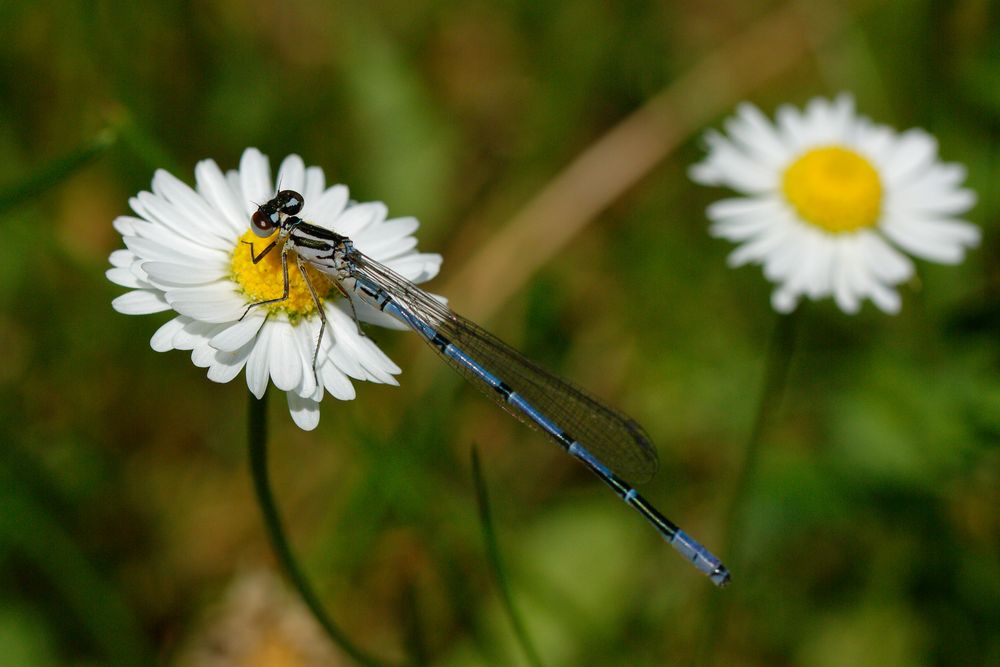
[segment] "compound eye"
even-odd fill
[[[281,212],[288,215],[295,215],[300,212],[304,204],[304,199],[300,193],[290,190],[282,190],[276,195],[275,199],[279,204]]]
[[[277,214],[270,216],[259,208],[252,216],[251,221],[251,227],[256,235],[263,238],[269,237],[273,232],[276,224],[273,219]]]

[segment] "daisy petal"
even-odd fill
[[[219,351],[215,354],[213,362],[209,367],[207,377],[214,382],[227,383],[236,377],[246,364],[253,346],[253,342],[249,342],[239,349],[231,352]]]
[[[272,321],[267,326],[272,329],[270,336],[268,358],[271,378],[277,388],[283,391],[288,391],[295,388],[301,381],[303,369],[303,361],[299,355],[291,325],[285,321]]]
[[[256,342],[250,352],[246,364],[246,378],[248,388],[257,399],[262,398],[267,386],[269,378],[269,363],[268,354],[270,347],[271,327],[263,325],[257,337]]]
[[[290,415],[297,426],[303,430],[311,430],[315,429],[319,422],[319,404],[311,398],[306,398],[298,395],[294,392],[287,392],[286,394]]]
[[[112,302],[113,308],[120,313],[133,315],[140,314],[148,314],[165,311],[172,308],[161,293],[150,290],[135,290],[115,298]]]
[[[190,319],[183,316],[179,316],[169,321],[160,327],[154,334],[150,341],[150,345],[154,351],[163,352],[174,349],[173,342],[174,335],[181,330]]]
[[[308,167],[305,171],[305,176],[303,188],[301,191],[307,203],[321,196],[325,188],[325,177],[322,169],[315,167]]]
[[[176,288],[165,292],[165,298],[178,313],[207,322],[222,323],[231,322],[240,318],[246,309],[246,302],[237,291],[235,285],[228,281],[220,281],[216,283],[189,288]]]
[[[219,351],[232,352],[241,348],[256,337],[267,316],[259,310],[252,310],[245,317],[225,328],[210,340],[210,344]]]
[[[276,189],[287,190],[304,193],[305,177],[305,166],[300,156],[292,154],[286,157],[282,162],[278,170],[277,183]]]
[[[371,202],[351,206],[338,217],[333,229],[338,233],[352,238],[359,235],[366,227],[380,222],[385,219],[386,211],[385,205],[378,202]]]
[[[209,263],[196,265],[156,261],[142,263],[142,268],[149,276],[152,282],[166,287],[192,285],[217,282],[226,277],[227,268]]]
[[[117,285],[133,289],[138,289],[151,287],[148,283],[146,285],[135,276],[132,271],[126,268],[120,268],[116,267],[107,270],[105,274],[108,279]]]
[[[253,147],[244,151],[240,161],[239,177],[243,199],[245,216],[252,214],[256,207],[270,199],[274,194],[273,185],[271,181],[269,161],[260,151]]]
[[[325,191],[315,202],[307,200],[303,209],[302,216],[316,224],[332,230],[335,222],[347,206],[349,195],[348,189],[342,185],[336,185]]]
[[[247,229],[247,218],[244,204],[233,189],[216,163],[212,160],[203,160],[196,165],[195,172],[198,193],[205,198],[209,205],[220,214],[219,219],[226,224],[235,239]]]

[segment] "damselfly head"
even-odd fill
[[[302,195],[292,190],[281,190],[272,199],[258,207],[251,217],[251,227],[256,235],[263,238],[269,237],[275,229],[281,227],[283,220],[282,216],[288,217],[296,215],[302,209],[304,202]]]
[[[270,203],[259,206],[256,212],[254,212],[251,218],[251,227],[256,235],[263,238],[269,237],[280,224],[280,213],[276,210],[268,209]]]
[[[274,202],[280,212],[289,215],[295,215],[300,212],[304,204],[304,199],[300,193],[290,190],[280,190],[271,202]]]

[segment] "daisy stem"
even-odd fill
[[[500,592],[503,605],[519,642],[530,664],[534,667],[541,667],[542,663],[536,650],[530,639],[522,619],[515,606],[505,569],[502,561],[494,527],[486,484],[482,474],[477,448],[473,446],[472,451],[472,468],[486,552]]]
[[[316,620],[339,648],[358,663],[374,667],[382,667],[382,663],[370,657],[348,639],[346,635],[326,614],[321,603],[297,562],[286,537],[282,521],[271,490],[267,466],[267,391],[259,400],[249,392],[247,431],[250,467],[255,491],[273,550],[288,578]]]
[[[751,430],[743,448],[740,467],[724,516],[724,537],[721,543],[721,549],[735,577],[750,579],[749,573],[745,572],[742,545],[748,501],[760,456],[762,437],[774,419],[784,396],[790,364],[794,352],[798,314],[798,309],[790,314],[779,314],[770,337],[756,412]],[[708,603],[702,625],[703,629],[695,664],[702,667],[712,664],[713,649],[719,647],[732,599],[732,595],[712,595]]]

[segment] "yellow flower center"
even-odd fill
[[[877,222],[881,208],[882,186],[878,173],[869,161],[854,151],[836,146],[811,149],[804,154],[785,171],[783,178],[783,189],[787,198],[795,208],[801,218],[831,233],[843,233],[874,226]]]
[[[261,239],[249,229],[241,237],[234,250],[231,262],[232,275],[250,304],[282,297],[284,282],[281,261],[281,247],[275,247],[255,265],[251,255],[251,246],[247,243],[253,243],[253,252],[258,255],[274,238]],[[287,299],[264,306],[271,314],[285,313],[293,325],[302,318],[310,317],[316,310],[316,304],[305,281],[294,260],[294,250],[288,258],[289,295]],[[306,271],[310,281],[321,301],[328,297],[334,285],[331,279],[307,264]]]

